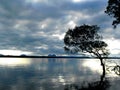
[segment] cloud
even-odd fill
[[[104,12],[106,5],[107,1],[101,0],[94,0],[87,2],[88,1],[80,2],[74,2],[71,0],[59,0],[61,1],[55,0],[50,0],[52,1],[46,0],[29,0],[29,3],[28,0],[1,0],[0,7],[0,43],[0,49],[3,50],[8,49],[12,49],[26,51],[33,52],[34,55],[46,55],[50,53],[54,53],[60,55],[66,54],[65,53],[62,46],[64,46],[63,39],[65,33],[69,28],[73,28],[77,25],[86,24],[97,24],[101,26],[101,33],[102,31],[105,38],[112,37],[119,39],[119,33],[116,29],[116,32],[113,30],[110,22],[111,20]]]

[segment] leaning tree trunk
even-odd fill
[[[103,61],[103,58],[100,58],[101,65],[103,70],[101,77],[101,81],[103,81],[105,77],[106,72],[105,71],[105,65]]]

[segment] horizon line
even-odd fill
[[[81,58],[86,59],[84,58],[91,59],[100,59],[98,57],[94,57],[84,56],[24,56],[10,55],[2,55],[4,56],[0,56],[0,58]],[[113,57],[103,57],[101,58],[108,59],[120,59],[120,57],[114,56],[115,57],[111,56]]]

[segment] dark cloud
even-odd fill
[[[71,10],[74,11],[83,12],[90,15],[91,14],[93,14],[103,9],[105,4],[105,1],[101,0],[97,1],[99,0],[94,0],[96,1],[87,2],[87,1],[82,3],[78,3],[68,2],[70,3],[66,2],[68,3],[63,3],[62,8],[63,6],[63,10],[69,10],[67,11]]]
[[[63,47],[64,45],[62,40],[64,33],[69,29],[67,28],[72,28],[76,25],[87,24],[96,24],[100,26],[101,26],[102,32],[104,32],[104,36],[107,38],[109,36],[116,38],[119,38],[119,32],[115,33],[115,32],[111,30],[110,31],[107,29],[111,28],[112,29],[111,23],[110,22],[111,20],[104,12],[107,2],[108,1],[102,0],[92,0],[88,2],[86,1],[82,2],[78,2],[76,3],[71,0],[59,0],[61,1],[56,0],[48,1],[50,0],[39,1],[41,2],[32,3],[32,1],[24,0],[1,0],[0,3],[0,43],[0,49],[13,49],[29,51],[35,53],[33,54],[46,55],[52,53],[61,54],[65,54]]]

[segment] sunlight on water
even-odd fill
[[[31,62],[31,60],[27,58],[0,58],[0,65],[5,66],[12,66],[10,67],[19,66],[25,66],[30,64]]]
[[[95,72],[102,73],[102,68],[100,64],[99,60],[85,60],[85,62],[83,64],[84,67],[86,67]]]
[[[64,76],[60,75],[59,75],[55,78],[53,78],[51,79],[52,83],[56,84],[60,84],[65,85],[66,84],[66,80]]]
[[[63,84],[64,86],[65,84],[65,80],[63,76],[59,75],[58,78],[59,82]]]
[[[102,74],[103,70],[102,71],[102,66],[100,65],[100,61],[96,59],[94,60],[85,60],[85,62],[83,64],[84,67],[86,67],[91,70],[91,71],[96,72],[100,74]],[[114,71],[108,72],[106,69],[106,75],[109,77],[118,77],[118,75],[116,75]],[[115,63],[111,62],[111,63],[108,64],[107,62],[107,64],[110,66],[114,66]]]
[[[40,90],[71,90],[76,89],[74,87],[70,86],[70,89],[65,89],[65,86],[73,85],[77,85],[81,87],[81,85],[87,85],[87,83],[89,83],[99,81],[102,74],[102,68],[98,59],[76,59],[61,59],[45,58],[5,58],[0,58],[0,90]],[[110,77],[111,83],[112,81],[115,86],[112,86],[112,89],[108,89],[109,90],[120,90],[118,89],[113,89],[115,87],[119,87],[118,77],[116,78],[115,76],[115,79]],[[107,78],[109,78],[108,76]]]

